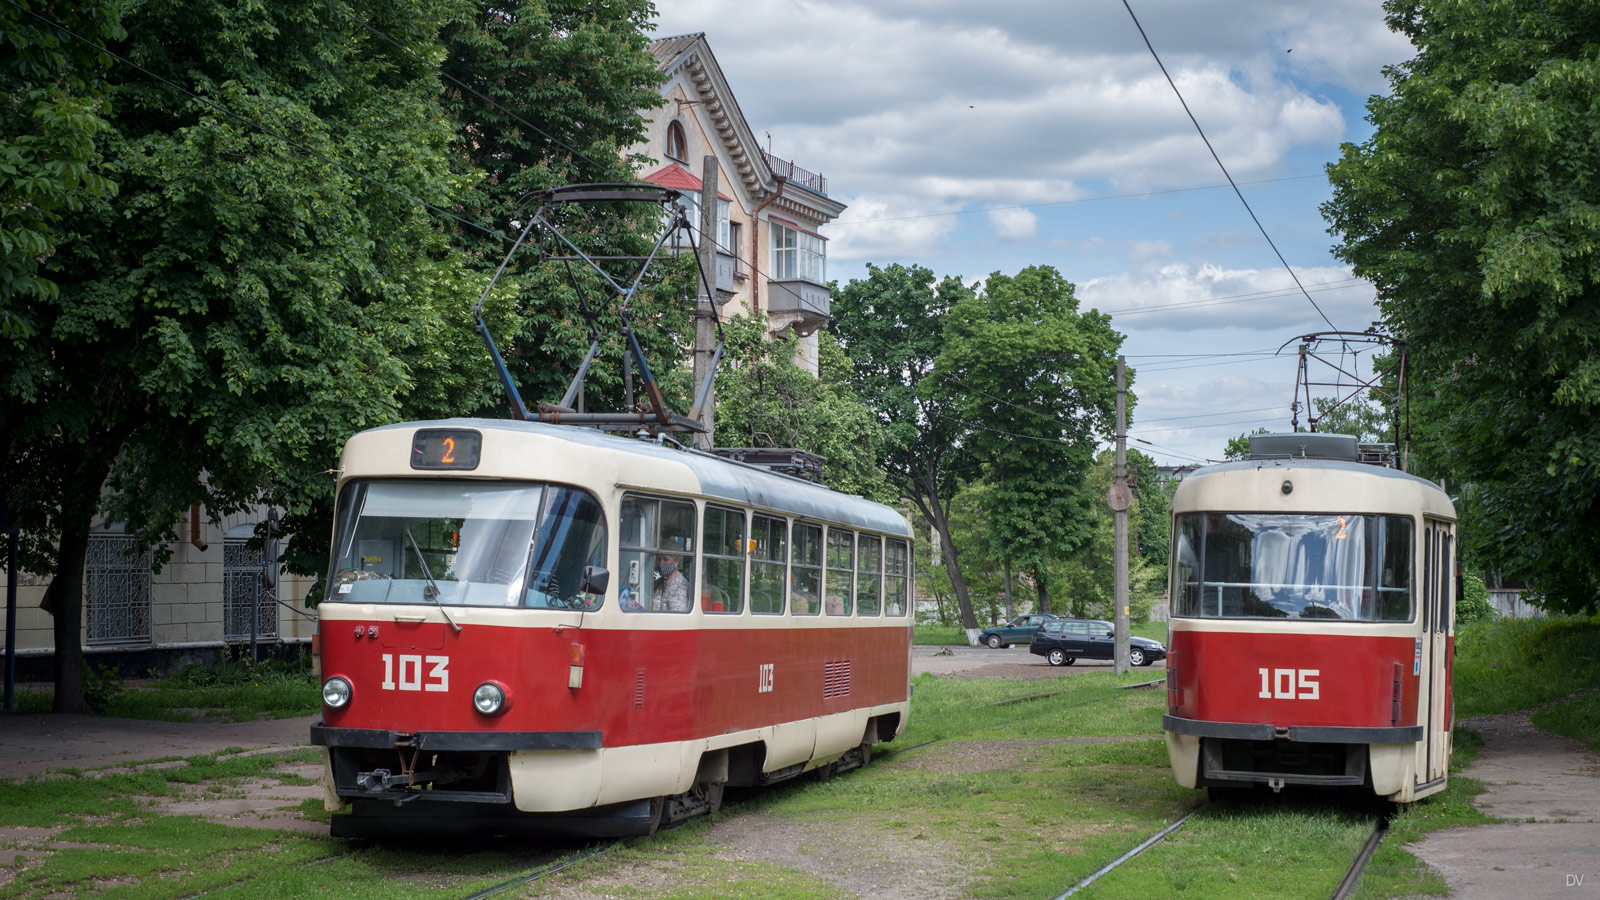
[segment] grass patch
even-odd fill
[[[1600,753],[1600,690],[1590,690],[1570,700],[1553,704],[1533,714],[1531,721],[1537,727],[1549,732],[1573,738],[1582,742],[1593,752]]]
[[[913,643],[917,645],[944,646],[968,646],[969,642],[964,629],[957,626],[927,625],[914,625],[913,634]]]
[[[320,709],[319,684],[311,668],[309,655],[295,660],[270,660],[255,664],[246,659],[226,658],[213,666],[189,664],[169,674],[134,686],[115,679],[106,667],[86,679],[86,693],[93,689],[94,710],[104,716],[179,722],[202,720],[250,721],[260,718],[288,718],[315,715]],[[53,702],[53,685],[20,688],[16,695],[20,712],[49,713]]]
[[[1046,682],[991,679],[953,679],[925,673],[914,680],[913,708],[907,731],[898,741],[908,745],[938,738],[1026,738],[1068,736],[1147,736],[1158,739],[1162,733],[1160,719],[1165,707],[1165,693],[1159,690],[1124,690],[1120,686],[1151,680],[1148,671],[1136,670],[1120,677],[1109,671],[1097,671]],[[996,702],[1043,694],[1050,695],[998,707]]]
[[[1458,715],[1465,717],[1512,712],[1549,703],[1600,685],[1600,616],[1582,617],[1556,616],[1522,620],[1500,619],[1460,626],[1456,639],[1455,688]],[[1590,742],[1600,735],[1590,727],[1589,736],[1571,735]],[[1568,717],[1563,724],[1581,728],[1581,721]]]

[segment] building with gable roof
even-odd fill
[[[773,334],[788,330],[799,336],[798,364],[817,373],[817,330],[830,320],[824,227],[847,207],[829,196],[826,179],[760,148],[702,32],[658,39],[651,46],[665,79],[660,88],[665,105],[646,112],[647,140],[631,150],[652,159],[640,173],[643,180],[685,191],[692,204],[690,219],[698,228],[698,206],[703,158],[712,154],[717,160],[719,196],[716,277],[717,294],[725,315],[767,314]]]

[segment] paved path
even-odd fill
[[[1527,900],[1600,898],[1600,761],[1575,742],[1539,731],[1530,723],[1527,712],[1463,721],[1487,741],[1474,763],[1463,774],[1482,780],[1488,789],[1474,801],[1484,813],[1512,821],[1434,833],[1409,848],[1439,873],[1449,887],[1451,900]]]
[[[34,715],[0,714],[0,771],[8,776],[29,775],[62,768],[88,769],[132,764],[161,757],[199,755],[233,747],[253,749],[307,744],[312,717],[235,723],[181,723],[75,715]]]

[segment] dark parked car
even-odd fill
[[[1098,620],[1076,619],[1058,619],[1047,623],[1035,633],[1030,643],[1030,653],[1045,656],[1051,665],[1058,666],[1070,665],[1077,659],[1113,659],[1115,647],[1114,631],[1111,623]],[[1148,666],[1157,660],[1166,658],[1167,650],[1161,642],[1130,635],[1129,662],[1135,666]]]
[[[1016,617],[1009,623],[993,627],[982,632],[979,641],[994,649],[1011,646],[1010,644],[1028,642],[1044,623],[1056,620],[1060,617],[1050,614],[1029,614]]]

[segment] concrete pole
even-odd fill
[[[694,396],[698,396],[702,386],[711,373],[711,361],[716,347],[716,331],[714,325],[714,291],[716,275],[716,241],[718,234],[718,167],[715,155],[705,155],[703,159],[698,254],[700,268],[711,282],[709,286],[696,275],[698,297],[695,314],[694,375]],[[713,446],[715,398],[713,389],[701,411],[701,420],[708,433],[694,435],[693,445],[698,449],[710,450]]]
[[[5,655],[4,670],[4,698],[3,707],[5,711],[15,711],[15,690],[16,630],[18,586],[18,546],[20,538],[20,530],[11,520],[9,506],[4,500],[0,500],[0,528],[4,529],[8,538],[7,565]]]
[[[1115,491],[1123,500],[1114,504],[1114,536],[1115,670],[1118,675],[1129,671],[1129,645],[1128,518],[1128,497],[1126,455],[1126,406],[1125,359],[1119,353],[1117,360]]]

